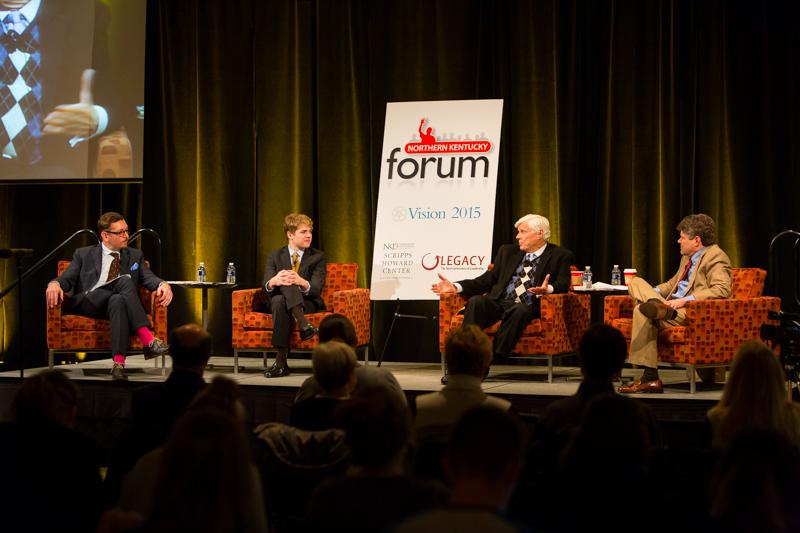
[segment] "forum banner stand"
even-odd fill
[[[503,100],[465,100],[461,101],[397,102],[387,104],[381,167],[371,285],[371,300],[438,300],[431,288],[439,272],[453,281],[474,277],[484,272],[490,264],[502,116]]]

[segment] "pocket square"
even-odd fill
[[[131,268],[131,272],[133,272],[139,269],[139,263],[134,263]]]

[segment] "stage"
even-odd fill
[[[57,366],[75,381],[80,390],[79,428],[97,440],[105,448],[109,450],[130,412],[130,398],[132,389],[165,380],[160,367],[160,359],[144,360],[143,356],[130,356],[127,363],[128,381],[112,382],[109,376],[111,361],[107,359]],[[267,379],[263,376],[263,359],[255,355],[240,358],[240,366],[245,369],[234,375],[231,357],[213,357],[205,375],[207,382],[220,374],[240,383],[244,403],[252,426],[269,421],[288,422],[290,407],[297,389],[311,373],[310,359],[290,359],[292,374],[285,378]],[[485,392],[508,399],[523,418],[533,423],[550,401],[575,393],[581,381],[580,371],[571,358],[565,357],[562,366],[555,366],[553,383],[547,383],[547,369],[546,365],[494,365],[484,385]],[[686,371],[661,369],[661,376],[665,386],[665,394],[632,395],[648,404],[663,427],[684,426],[703,422],[707,411],[721,396],[723,384],[705,385],[699,382],[696,394],[690,394]],[[386,362],[382,365],[393,372],[411,402],[416,395],[441,389],[440,366],[433,363]],[[19,385],[19,371],[0,372],[0,412],[5,413]],[[622,377],[626,380],[638,376],[641,370],[625,369]],[[32,368],[25,371],[25,377],[33,376],[44,368]],[[171,359],[166,357],[168,376]]]

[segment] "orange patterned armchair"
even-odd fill
[[[63,315],[60,306],[47,309],[47,323],[48,367],[53,367],[55,353],[94,352],[110,352],[110,324],[108,320],[89,318],[77,315]],[[157,304],[157,295],[140,286],[139,292],[143,307],[149,318],[153,335],[161,339],[167,339],[167,308]],[[130,335],[130,350],[134,352],[143,350],[143,346],[136,335]],[[69,265],[71,261],[58,261],[58,276],[63,273]],[[161,356],[162,375],[165,367],[165,356]]]
[[[553,373],[553,356],[576,352],[580,338],[590,325],[590,295],[570,292],[563,294],[554,294],[542,296],[540,301],[541,317],[530,322],[516,346],[514,352],[523,356],[533,358],[546,358],[548,363],[548,383],[552,383]],[[467,299],[459,294],[441,296],[439,306],[439,341],[443,372],[445,371],[444,354],[445,342],[450,331],[461,326],[463,322],[463,315],[457,313],[466,305]],[[490,337],[496,333],[500,323],[499,321],[485,330]]]
[[[694,393],[696,389],[695,372],[696,367],[724,367],[729,365],[738,347],[743,341],[760,338],[760,326],[768,321],[767,312],[780,310],[780,299],[776,297],[762,296],[766,271],[756,268],[733,268],[732,273],[732,297],[728,299],[705,300],[689,302],[686,306],[686,321],[685,325],[666,328],[658,333],[658,355],[659,365],[687,368],[690,376],[690,392]],[[634,302],[630,296],[607,296],[604,301],[604,323],[619,329],[630,343]]]
[[[326,306],[325,311],[305,315],[310,323],[318,327],[322,319],[331,314],[338,313],[346,316],[354,323],[358,346],[368,345],[370,338],[370,293],[368,288],[357,288],[357,279],[358,265],[354,263],[328,263],[325,284],[321,295]],[[234,351],[234,372],[238,373],[238,358],[240,352],[259,352],[264,354],[265,364],[267,351],[272,351],[272,315],[267,312],[260,312],[269,295],[261,288],[234,291],[232,295],[232,344]],[[311,351],[319,343],[316,337],[302,342],[295,326],[290,337],[290,350]],[[365,361],[368,361],[368,351],[365,351]]]

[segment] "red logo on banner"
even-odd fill
[[[406,144],[404,149],[407,154],[441,154],[464,153],[486,153],[490,151],[492,147],[491,142],[485,139],[481,140],[439,141],[432,135],[433,128],[429,126],[426,130],[422,130],[426,120],[422,118],[419,125],[418,130],[421,140],[420,142],[411,142]]]

